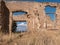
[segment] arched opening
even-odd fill
[[[56,7],[50,6],[49,5],[45,7],[45,11],[46,15],[48,15],[53,22],[56,18],[55,11],[56,13]]]
[[[14,16],[23,15],[27,14],[27,12],[23,11],[14,11],[13,14]]]
[[[57,28],[56,27],[56,7],[55,6],[51,6],[49,5],[45,7],[45,11],[46,17],[46,28],[53,29]]]

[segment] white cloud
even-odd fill
[[[27,24],[23,23],[19,23],[21,24],[17,24],[17,26],[27,26]]]

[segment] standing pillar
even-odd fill
[[[9,21],[9,35],[11,38],[12,30],[12,19],[13,15],[12,17],[12,12],[10,12]]]
[[[1,30],[1,0],[0,2],[0,32]]]

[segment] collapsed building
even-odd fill
[[[24,22],[24,21],[27,22],[28,29],[27,30],[32,31],[45,29],[48,30],[59,30],[60,28],[60,3],[56,3],[46,2],[43,3],[39,2],[30,2],[16,1],[9,1],[11,2],[7,1],[6,2],[4,1],[0,1],[0,28],[3,33],[5,33],[3,32],[7,33],[11,34],[12,32],[12,28],[14,20],[16,22],[21,22],[19,21]],[[51,12],[47,13],[45,11],[45,7],[46,7],[49,6],[55,8],[56,8],[56,12],[52,13]],[[13,15],[14,12],[23,12],[26,14],[15,16]],[[49,14],[54,14],[55,15],[55,19],[53,22],[51,19],[48,15]],[[27,32],[28,32],[29,31],[27,31]]]

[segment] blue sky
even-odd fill
[[[15,31],[18,32],[22,31],[20,32],[24,31],[27,31],[27,22],[16,22],[17,26]]]
[[[31,1],[42,2],[60,2],[60,0],[5,0],[8,1]]]
[[[33,1],[42,2],[60,2],[60,0],[35,0]]]
[[[30,1],[41,2],[60,2],[60,0],[20,0],[21,1]],[[20,1],[18,0],[16,0],[18,1]]]
[[[20,31],[27,31],[27,22],[16,22],[17,24],[16,32],[17,30],[17,32]]]
[[[26,14],[25,12],[13,12],[13,14],[14,16]]]
[[[45,10],[46,15],[50,16],[51,20],[53,20],[53,21],[57,18],[55,16],[56,8],[55,7],[47,6],[46,5]],[[47,13],[48,13],[48,14],[47,15]]]

